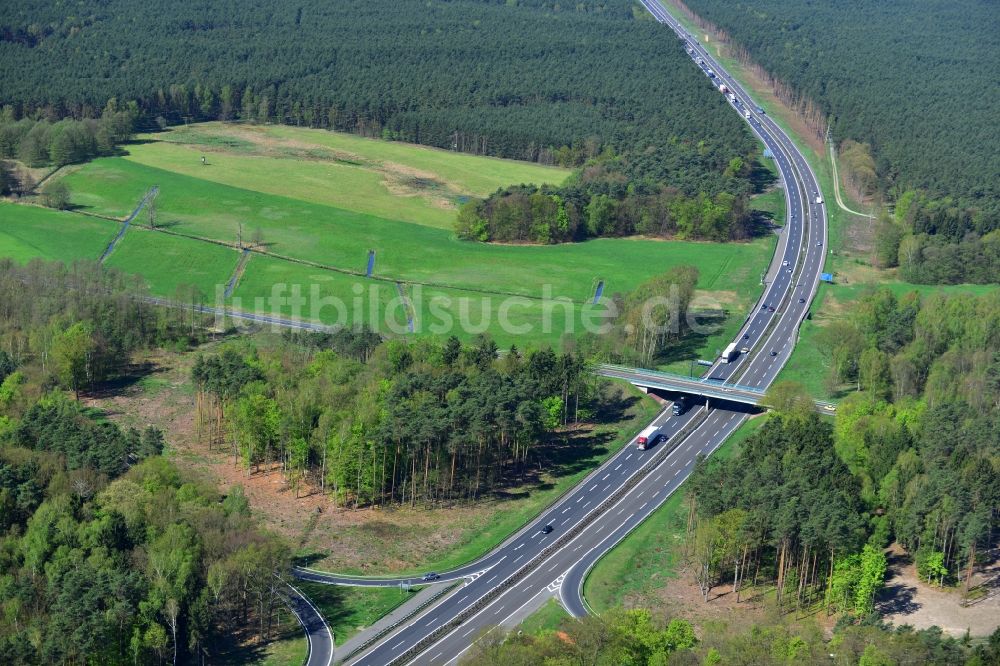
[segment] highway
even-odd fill
[[[687,479],[699,456],[710,455],[747,419],[748,406],[713,399],[709,405],[697,405],[676,417],[667,408],[654,420],[668,439],[643,452],[630,443],[532,522],[481,559],[441,576],[442,580],[465,579],[465,584],[348,659],[351,664],[449,664],[459,660],[477,638],[496,626],[512,626],[553,593],[575,617],[588,613],[581,591],[588,570],[610,549],[667,499]],[[763,390],[769,386],[791,354],[800,325],[815,294],[825,252],[827,227],[824,206],[815,202],[819,192],[817,180],[790,139],[768,116],[758,110],[750,97],[655,0],[641,0],[648,11],[686,40],[693,60],[706,72],[713,70],[712,86],[724,82],[737,98],[733,111],[749,116],[747,124],[772,153],[786,192],[787,220],[767,275],[764,295],[749,314],[735,341],[750,350],[727,363],[716,361],[706,375],[711,380]],[[322,582],[358,585],[396,585],[401,579],[363,579],[299,569],[297,576]],[[545,524],[554,528],[550,534],[541,532]]]

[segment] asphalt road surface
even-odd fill
[[[587,572],[601,557],[665,501],[687,478],[699,456],[712,454],[748,417],[745,406],[713,400],[708,406],[698,405],[675,417],[667,409],[654,420],[667,439],[643,452],[630,443],[532,523],[476,562],[442,575],[441,580],[463,578],[468,582],[350,659],[350,663],[379,665],[398,663],[445,664],[458,660],[480,636],[496,626],[510,622],[547,595],[555,593],[570,612],[579,617],[588,612],[580,591]],[[737,346],[751,349],[727,363],[718,360],[707,373],[712,379],[766,390],[792,352],[800,325],[815,294],[826,248],[826,219],[823,205],[814,203],[819,193],[818,182],[794,144],[768,116],[758,111],[752,99],[684,29],[654,0],[640,0],[655,18],[675,31],[703,71],[716,74],[706,85],[724,83],[737,97],[733,111],[748,116],[748,125],[773,154],[786,191],[787,221],[767,276],[765,292],[736,337]],[[358,585],[396,585],[401,580],[416,583],[418,579],[361,579],[299,569],[297,576],[322,582]],[[541,532],[545,524],[553,527],[551,534]]]
[[[329,666],[332,662],[334,654],[333,635],[321,614],[308,598],[293,586],[288,585],[288,600],[289,606],[306,634],[308,649],[306,664],[310,666]]]

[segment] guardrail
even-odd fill
[[[448,585],[421,604],[412,611],[408,613],[395,622],[385,627],[342,657],[337,658],[335,663],[340,664],[345,662],[355,655],[366,649],[382,638],[389,634],[400,626],[425,609],[459,586],[459,582],[457,581]]]
[[[476,614],[494,600],[535,570],[551,555],[565,546],[642,481],[694,431],[707,417],[707,409],[703,409],[671,441],[671,446],[665,447],[655,455],[627,481],[571,529],[552,544],[548,546],[499,585],[489,591],[473,604],[389,662],[389,666],[406,663],[418,656],[432,644]]]

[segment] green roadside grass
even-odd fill
[[[562,622],[570,618],[569,614],[558,602],[555,598],[550,598],[544,605],[529,616],[521,623],[520,630],[526,634],[531,635],[537,635],[547,631],[552,631],[558,629]]]
[[[333,632],[335,645],[341,645],[360,631],[368,627],[409,599],[421,588],[416,586],[407,592],[395,587],[389,588],[355,587],[322,584],[303,581],[299,581],[296,586],[319,610]]]
[[[239,253],[233,248],[158,232],[132,225],[105,261],[106,265],[130,274],[142,275],[152,294],[167,297],[174,297],[180,285],[195,285],[201,292],[206,302],[212,303],[218,286],[225,287],[239,259]]]
[[[649,593],[658,587],[658,581],[675,577],[686,528],[687,511],[683,504],[686,487],[682,486],[662,505],[595,565],[585,580],[583,592],[588,604],[599,613],[620,605],[630,595]],[[737,454],[741,442],[755,432],[767,418],[762,416],[746,421],[712,456],[716,458],[727,458]]]
[[[691,372],[691,361],[699,359],[713,360],[734,339],[763,290],[760,280],[762,274],[771,260],[778,237],[773,235],[753,242],[754,253],[745,252],[725,266],[712,283],[718,287],[716,291],[697,301],[692,305],[712,309],[722,307],[728,314],[723,320],[714,319],[696,320],[705,328],[704,332],[690,335],[682,344],[671,349],[669,357],[659,364],[658,369],[685,375]],[[725,298],[725,302],[719,302],[716,297]]]
[[[427,571],[446,571],[481,557],[537,516],[589,473],[628,443],[660,410],[659,404],[627,384],[615,382],[625,396],[639,398],[631,407],[623,420],[614,425],[599,426],[587,435],[599,443],[588,446],[589,455],[575,458],[568,464],[554,463],[545,467],[552,470],[543,476],[539,483],[524,487],[511,488],[506,494],[509,498],[495,500],[497,509],[484,520],[477,519],[475,523],[456,525],[455,530],[461,533],[460,538],[443,549],[430,552],[422,561],[415,561],[410,553],[411,566],[392,572],[393,576],[419,575]],[[364,575],[372,575],[371,570],[348,569],[337,573]],[[392,556],[401,559],[409,554],[399,553]],[[586,446],[582,441],[576,446]]]
[[[784,226],[786,219],[786,201],[783,188],[775,187],[764,193],[753,196],[750,203],[752,208],[767,214],[774,223],[779,226]]]
[[[119,225],[112,222],[61,211],[27,205],[21,205],[0,201],[0,257],[9,257],[19,263],[26,263],[32,259],[56,260],[68,263],[78,259],[97,260],[120,229]]]

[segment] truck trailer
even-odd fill
[[[660,426],[652,425],[644,429],[637,438],[636,442],[638,450],[645,450],[652,447],[656,442],[660,436]]]
[[[738,355],[738,351],[737,344],[734,342],[728,345],[723,352],[721,357],[724,363],[728,363],[732,362]]]

